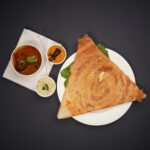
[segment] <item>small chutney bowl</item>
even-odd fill
[[[51,77],[47,76],[41,76],[37,81],[35,86],[35,90],[38,95],[42,97],[49,97],[50,96],[55,92],[56,88],[56,83],[55,82]]]
[[[62,63],[63,63],[66,58],[66,49],[61,45],[54,45],[50,47],[49,47],[47,51],[46,52],[46,57],[49,62],[53,64],[58,65]]]

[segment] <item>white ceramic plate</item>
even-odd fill
[[[78,121],[84,124],[95,126],[104,125],[109,124],[117,120],[123,116],[127,111],[130,107],[132,103],[133,102],[127,102],[129,103],[122,104],[112,107],[104,109],[91,112],[85,114],[79,115],[72,117],[73,118]],[[110,59],[116,64],[118,65],[121,70],[123,70],[124,73],[127,74],[132,81],[135,82],[135,77],[133,72],[130,66],[126,60],[119,54],[112,50],[108,49],[107,48],[109,55]],[[71,64],[74,60],[76,52],[68,58],[62,66],[58,75],[57,84],[57,91],[58,97],[61,103],[61,101],[65,90],[64,83],[64,78],[62,77],[61,76],[60,72],[66,67]]]

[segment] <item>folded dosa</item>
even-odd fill
[[[65,90],[60,108],[57,116],[59,120],[60,119],[67,118],[76,115],[81,114],[92,111],[105,108],[132,101],[142,101],[142,99],[146,97],[146,94],[134,83],[130,80],[128,76],[123,73],[121,69],[116,65],[107,57],[99,50],[93,41],[88,35],[84,35],[81,39],[78,40],[78,46],[77,51],[73,65],[71,67],[71,74],[69,78],[68,83]]]

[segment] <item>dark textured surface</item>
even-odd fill
[[[1,21],[0,26],[0,68],[1,77],[6,67],[12,52],[24,27],[26,27],[53,39],[60,42],[66,47],[68,56],[75,52],[77,44],[77,39],[85,33],[91,35],[96,42],[101,42],[110,48],[115,50],[124,56],[131,65],[134,71],[136,78],[138,84],[149,94],[150,86],[150,16],[150,4],[148,1],[124,2],[94,1],[66,1],[49,0],[45,1],[37,1],[33,2],[29,1],[8,2],[8,1],[1,2],[0,7],[0,17]],[[121,150],[134,149],[139,150],[143,149],[146,150],[150,149],[150,102],[149,95],[143,103],[140,104],[134,103],[124,117],[112,124],[100,127],[94,127],[83,125],[72,119],[62,120],[60,121],[55,118],[58,110],[59,104],[58,98],[56,92],[51,98],[41,98],[34,93],[14,83],[0,77],[0,150],[52,150],[59,149],[64,150],[71,149],[75,150],[79,149],[86,150],[106,150],[110,149]],[[61,65],[57,66],[54,66],[51,75],[56,80]]]

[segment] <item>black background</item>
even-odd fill
[[[79,149],[86,150],[105,150],[110,149],[121,150],[134,149],[138,150],[143,149],[150,149],[150,102],[149,98],[150,80],[150,25],[150,3],[147,1],[124,1],[91,1],[65,1],[49,0],[45,1],[16,1],[1,1],[0,8],[0,80],[0,150],[52,150],[59,149],[64,150],[71,149],[75,150]],[[3,78],[2,75],[7,65],[12,51],[15,47],[22,31],[25,27],[33,30],[41,34],[60,42],[66,47],[67,51],[68,57],[76,51],[77,39],[86,33],[92,36],[96,43],[100,42],[121,54],[125,57],[132,67],[134,71],[138,85],[146,91],[148,95],[145,101],[140,104],[134,103],[127,113],[119,120],[109,125],[96,127],[83,125],[72,119],[62,120],[57,120],[56,115],[58,110],[59,104],[57,93],[50,97],[45,99],[40,97],[31,91],[20,86]],[[60,69],[61,65],[53,67],[51,75],[56,81],[59,69]]]

